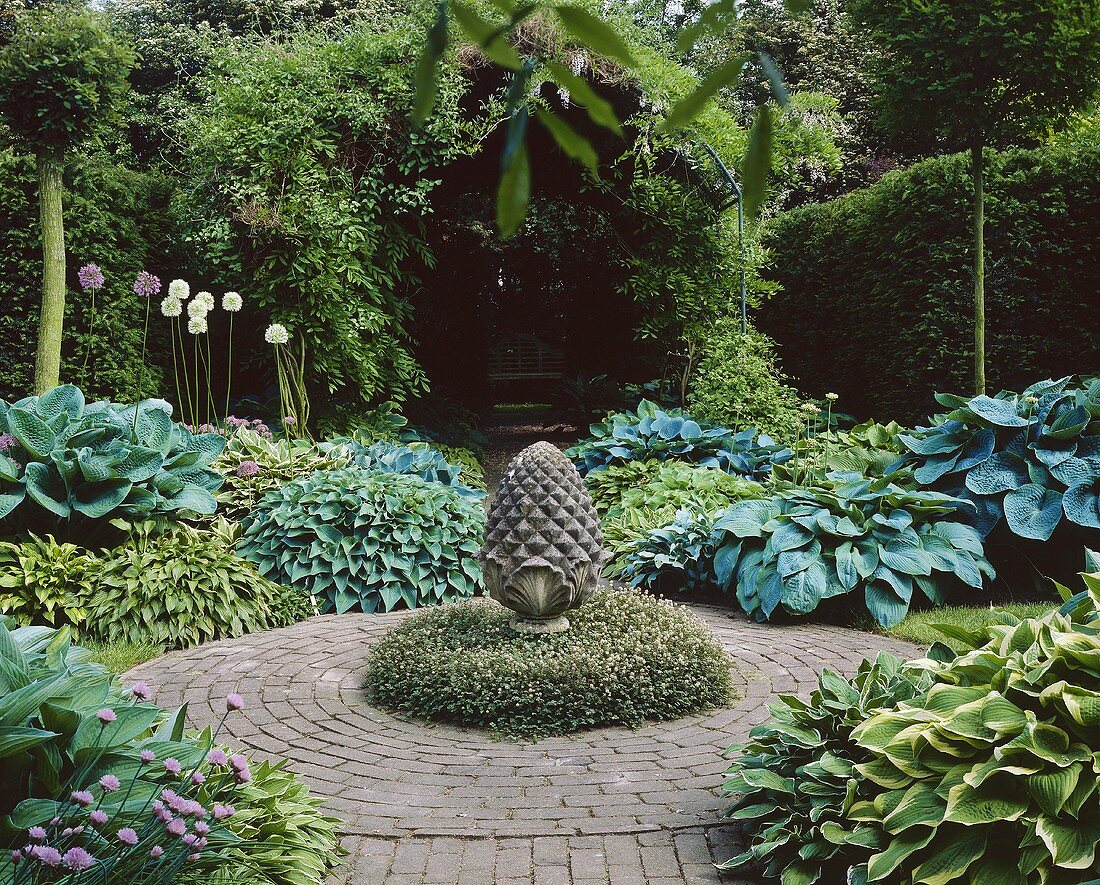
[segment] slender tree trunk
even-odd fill
[[[980,141],[971,148],[972,171],[974,188],[974,200],[972,221],[974,242],[974,367],[975,391],[977,395],[986,394],[985,349],[985,282],[984,259],[984,178],[982,145]]]
[[[59,384],[66,289],[66,260],[64,236],[62,199],[63,191],[63,153],[59,150],[43,148],[38,157],[40,218],[43,259],[42,298],[34,378],[35,393],[41,393]]]

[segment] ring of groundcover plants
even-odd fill
[[[393,712],[465,726],[484,727],[505,737],[529,739],[612,725],[636,727],[653,720],[670,720],[734,701],[734,662],[703,622],[683,606],[631,591],[599,590],[586,604],[569,613],[571,628],[563,633],[534,636],[516,633],[507,626],[513,613],[490,600],[476,600],[431,608],[413,616],[376,642],[368,655],[365,689],[370,703]]]

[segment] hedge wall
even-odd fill
[[[772,264],[763,274],[783,287],[758,311],[757,325],[781,344],[784,369],[806,393],[819,396],[832,389],[842,396],[838,407],[861,416],[912,421],[929,415],[934,391],[970,392],[972,384],[972,285],[969,226],[971,189],[967,157],[958,155],[932,159],[886,176],[870,188],[778,216],[764,233]],[[990,155],[987,214],[987,368],[991,392],[1022,387],[1040,378],[1100,371],[1100,144],[1080,142]]]

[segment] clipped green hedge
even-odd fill
[[[935,390],[969,390],[972,376],[972,308],[969,206],[971,190],[967,157],[960,155],[932,159],[884,176],[876,185],[828,202],[785,213],[772,222],[765,236],[773,264],[765,274],[783,287],[759,312],[755,323],[781,345],[784,367],[800,389],[816,396],[835,390],[848,413],[892,417],[904,423],[924,418]],[[989,389],[1021,389],[1036,378],[1059,377],[1100,365],[1100,311],[1096,283],[1100,276],[1100,253],[1095,208],[1100,202],[1100,144],[1077,143],[987,155],[987,362]]]

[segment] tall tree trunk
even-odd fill
[[[983,149],[980,141],[971,148],[972,173],[974,188],[974,199],[972,221],[974,244],[974,371],[975,391],[977,395],[986,394],[985,349],[985,282],[984,259],[984,190]]]
[[[34,379],[35,392],[39,394],[59,384],[66,289],[66,260],[64,236],[62,199],[63,191],[63,152],[59,149],[42,148],[38,158],[40,219],[43,259],[42,296]]]

